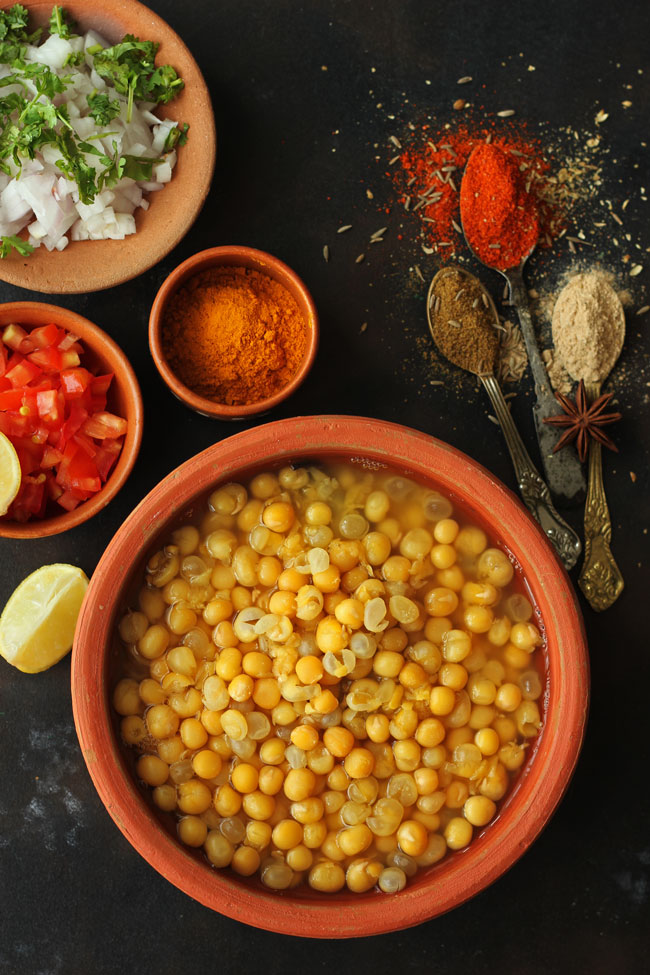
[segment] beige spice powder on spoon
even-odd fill
[[[555,348],[568,372],[576,381],[581,379],[588,383],[602,382],[612,369],[620,354],[625,336],[625,318],[621,301],[603,273],[593,271],[575,275],[561,292],[555,304],[552,320],[552,331]]]

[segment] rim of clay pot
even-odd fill
[[[286,399],[303,383],[313,364],[317,352],[319,329],[317,311],[311,294],[299,276],[283,261],[261,250],[241,245],[223,245],[198,252],[176,267],[164,281],[155,298],[151,309],[149,323],[149,338],[150,350],[159,374],[172,393],[184,404],[200,414],[218,419],[235,420],[265,413]],[[168,301],[185,282],[201,271],[218,266],[244,267],[262,272],[286,287],[296,301],[304,318],[307,336],[307,345],[304,357],[298,371],[284,387],[272,396],[254,403],[234,406],[219,403],[199,395],[182,383],[170,367],[164,352],[162,340],[162,323]]]
[[[0,537],[17,538],[39,538],[58,534],[84,523],[104,508],[122,488],[129,476],[137,458],[142,438],[144,415],[142,398],[138,381],[127,357],[114,340],[95,324],[77,313],[63,307],[47,303],[26,301],[0,304],[0,328],[14,321],[28,330],[53,322],[62,328],[78,336],[84,346],[82,365],[89,366],[99,374],[113,371],[114,377],[108,396],[108,409],[127,419],[128,425],[122,449],[114,468],[100,491],[72,511],[32,520],[25,523],[0,519]]]
[[[226,916],[271,931],[313,938],[341,938],[373,935],[415,925],[455,908],[491,884],[517,861],[545,826],[567,788],[577,760],[584,733],[589,697],[589,670],[583,623],[571,585],[547,540],[514,495],[486,470],[452,446],[400,425],[360,417],[318,416],[277,421],[237,434],[195,456],[169,475],[141,502],[114,537],[93,576],[78,622],[72,662],[72,697],[76,727],[85,761],[103,803],[127,839],[158,872],[195,899]],[[544,726],[513,789],[502,802],[497,818],[477,835],[466,850],[454,853],[418,875],[397,895],[339,893],[328,896],[300,888],[278,894],[211,867],[172,836],[145,801],[127,767],[112,724],[106,676],[107,659],[117,613],[132,572],[162,536],[166,526],[188,516],[193,504],[216,483],[231,480],[244,473],[296,461],[329,459],[347,457],[353,463],[386,466],[429,483],[455,498],[501,542],[520,566],[544,621],[547,639],[548,682]]]
[[[0,279],[29,290],[52,294],[72,294],[99,291],[135,278],[164,258],[189,231],[201,210],[211,187],[216,155],[216,136],[213,110],[209,91],[200,69],[187,45],[163,18],[137,0],[66,0],[65,11],[85,30],[93,28],[114,44],[128,33],[160,44],[156,60],[157,65],[170,63],[184,80],[186,86],[170,103],[160,106],[159,116],[190,125],[187,144],[180,148],[172,180],[161,190],[149,194],[150,207],[146,212],[138,207],[135,212],[137,232],[119,240],[71,241],[64,250],[48,252],[42,245],[27,259],[15,253],[0,262]],[[47,25],[53,4],[50,0],[23,0],[35,24]]]

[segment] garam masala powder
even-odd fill
[[[251,404],[269,398],[282,389],[296,373],[304,357],[307,340],[305,319],[295,299],[283,285],[264,273],[245,267],[220,266],[203,271],[190,278],[169,300],[162,322],[162,345],[168,364],[183,384],[200,396],[227,405]]]

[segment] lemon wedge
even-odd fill
[[[48,669],[60,660],[72,647],[77,619],[88,584],[88,578],[80,568],[66,564],[44,565],[24,579],[10,597],[0,617],[0,654],[11,664],[26,673],[35,673]]]
[[[19,491],[22,477],[18,456],[13,445],[4,433],[0,432],[0,516],[4,516]]]

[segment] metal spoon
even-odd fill
[[[557,415],[558,405],[550,386],[547,373],[539,351],[530,312],[527,292],[523,278],[523,270],[536,245],[525,255],[519,265],[502,271],[487,264],[478,257],[474,250],[463,225],[463,233],[467,244],[474,257],[485,266],[498,271],[507,282],[509,298],[517,313],[533,377],[536,401],[533,407],[533,414],[542,462],[549,487],[561,504],[569,505],[582,501],[585,495],[586,484],[582,466],[574,449],[564,449],[554,454],[553,449],[558,439],[557,432],[543,422],[544,418]]]
[[[584,531],[585,535],[584,560],[578,580],[580,587],[593,609],[600,611],[607,609],[614,603],[624,588],[624,580],[610,549],[612,526],[604,489],[602,465],[602,445],[592,438],[589,447],[588,486],[584,516]],[[608,359],[602,366],[597,381],[585,382],[585,391],[590,404],[600,396],[603,383],[613,368],[621,353],[625,336],[625,313],[616,293],[611,289],[610,299],[618,304],[620,311],[618,326],[616,333],[617,342],[612,348]],[[584,377],[570,373],[573,379],[579,380]]]
[[[489,397],[502,430],[512,461],[522,499],[549,539],[567,570],[571,569],[576,563],[582,548],[579,537],[561,517],[553,506],[548,486],[537,471],[526,449],[509,410],[498,382],[493,373],[481,372],[474,373],[481,381]],[[432,303],[436,284],[442,275],[449,272],[449,268],[442,268],[432,279],[427,296],[427,319],[430,331],[435,341]],[[489,304],[489,309],[496,323],[498,323],[498,314],[491,296],[483,289]],[[475,277],[463,269],[454,266],[454,271],[469,281],[479,283]],[[466,363],[456,362],[450,358],[454,364],[471,372]]]

